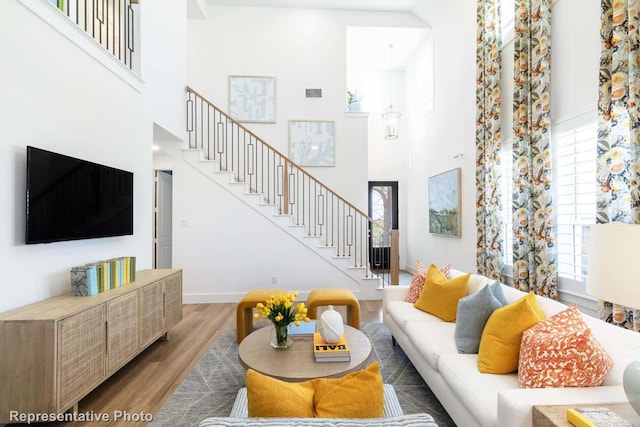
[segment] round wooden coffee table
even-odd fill
[[[351,355],[351,362],[329,362],[321,363],[315,362],[313,351],[313,338],[296,338],[288,349],[275,349],[271,347],[270,343],[275,334],[274,326],[267,326],[247,335],[239,345],[238,356],[241,363],[244,367],[281,380],[291,382],[296,382],[323,377],[339,377],[345,374],[362,369],[368,363],[372,350],[372,346],[368,337],[359,330],[345,324],[344,328]]]

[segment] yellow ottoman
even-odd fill
[[[265,303],[270,296],[275,295],[286,294],[286,291],[278,289],[273,290],[254,290],[249,292],[242,298],[238,304],[236,312],[237,316],[237,342],[239,343],[253,330],[253,310],[258,303]]]
[[[354,328],[359,329],[360,325],[360,310],[359,303],[352,291],[342,288],[319,288],[311,291],[308,297],[306,304],[308,308],[307,316],[313,319],[317,319],[317,307],[330,305],[337,306],[345,305],[347,309],[347,316],[346,323]]]

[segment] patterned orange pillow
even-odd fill
[[[584,321],[577,307],[573,306],[540,322],[523,333],[520,350],[518,371],[519,383],[522,388],[571,387],[580,387],[599,386],[604,380],[613,366],[613,361],[603,348],[591,334],[591,330]]]
[[[405,299],[406,302],[415,303],[419,298],[422,292],[424,285],[428,269],[419,261],[417,261],[414,270],[412,281],[406,298]],[[444,274],[447,279],[451,279],[450,275],[451,263],[439,268],[442,273]]]

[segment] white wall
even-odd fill
[[[150,108],[153,121],[165,130],[180,139],[184,139],[186,130],[185,99],[186,71],[186,45],[187,5],[185,1],[165,0],[154,0],[141,3],[141,44],[140,49],[143,53],[142,58],[142,77],[145,83],[144,88],[144,95]]]
[[[598,100],[598,83],[600,48],[600,4],[596,2],[584,2],[580,0],[555,0],[552,10],[552,39],[551,88],[552,94],[551,103],[552,125],[592,111],[595,120]]]
[[[209,6],[207,21],[190,19],[188,29],[188,80],[190,85],[223,110],[228,111],[228,75],[250,75],[273,76],[277,79],[276,124],[245,124],[254,132],[283,153],[288,153],[288,119],[311,119],[334,120],[336,132],[336,166],[329,168],[308,168],[309,172],[360,208],[366,208],[367,158],[367,146],[360,141],[354,141],[344,134],[345,126],[346,61],[346,26],[359,26],[423,27],[424,23],[409,13],[383,13],[300,9]],[[323,88],[323,99],[304,99],[304,88]]]
[[[425,21],[432,29],[434,48],[434,72],[435,80],[433,110],[424,115],[423,99],[410,90],[415,77],[411,69],[407,72],[405,103],[408,113],[411,132],[411,150],[408,163],[409,185],[408,233],[406,268],[412,268],[417,260],[440,265],[450,263],[457,269],[476,272],[475,259],[476,236],[475,215],[475,57],[476,35],[476,0],[463,0],[452,2],[430,0],[416,4],[415,13]],[[428,177],[461,166],[462,228],[460,238],[437,236],[428,233]],[[464,154],[461,158],[453,159],[458,152]]]
[[[346,26],[424,27],[424,23],[409,13],[375,13],[300,9],[209,6],[207,20],[189,20],[187,57],[188,69],[188,84],[223,110],[228,110],[228,75],[251,75],[272,76],[277,78],[276,124],[245,123],[247,127],[281,152],[288,153],[288,121],[294,119],[335,120],[336,137],[335,141],[336,167],[306,168],[309,172],[362,210],[367,212],[367,183],[369,179],[398,179],[402,170],[402,160],[384,163],[384,171],[377,167],[384,161],[375,162],[373,174],[369,173],[372,166],[367,157],[369,145],[375,138],[367,138],[367,119],[345,113],[346,69]],[[271,276],[279,275],[278,285],[302,291],[321,284],[335,286],[346,278],[316,256],[300,250],[300,245],[280,232],[261,228],[262,222],[244,218],[248,223],[239,221],[240,216],[252,214],[238,210],[233,216],[225,205],[238,203],[218,192],[207,192],[187,200],[187,194],[200,186],[185,165],[174,159],[174,189],[176,213],[174,217],[174,264],[185,268],[185,300],[237,300],[244,289],[271,286]],[[304,99],[304,88],[322,88],[323,99]],[[201,257],[205,253],[210,261],[197,264],[192,261]],[[183,228],[184,221],[198,224],[197,233],[191,225]],[[353,287],[356,283],[347,278],[344,287]],[[402,84],[402,73],[397,73],[396,78]],[[199,216],[207,217],[207,221],[197,221]],[[236,251],[225,250],[230,243]],[[393,153],[399,160],[404,156]],[[208,255],[215,250],[214,258]]]
[[[0,311],[23,305],[70,291],[70,268],[78,264],[125,255],[137,256],[139,268],[149,268],[151,264],[151,120],[141,94],[18,2],[11,0],[0,2],[0,79],[5,83],[0,86],[0,128],[3,134],[0,150],[0,233],[0,266],[4,272],[0,287]],[[32,245],[24,245],[25,221],[25,203],[26,145],[30,145],[134,172],[134,236],[128,236]]]
[[[299,291],[304,297],[312,288],[325,287],[342,287],[358,291],[359,283],[345,273],[336,268],[305,245],[275,226],[270,221],[190,165],[179,159],[182,154],[169,152],[174,158],[173,166],[174,210],[173,265],[184,269],[184,303],[227,302],[237,302],[247,291],[258,288],[267,289],[272,288]]]

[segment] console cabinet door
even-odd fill
[[[109,374],[113,373],[137,354],[139,350],[139,343],[138,296],[136,291],[111,301],[107,302],[107,361],[108,365],[107,370]]]
[[[163,281],[161,280],[152,284],[143,287],[139,290],[141,322],[140,330],[141,336],[141,346],[145,347],[157,339],[164,331],[164,306]]]
[[[182,319],[182,293],[181,274],[175,274],[164,279],[164,306],[165,328],[167,329],[175,324]]]
[[[102,304],[58,321],[58,410],[66,410],[75,404],[105,378],[106,372],[106,348],[105,305]]]

